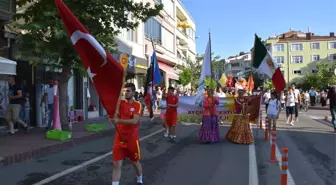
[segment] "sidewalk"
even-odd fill
[[[86,142],[104,137],[112,134],[114,129],[113,125],[109,124],[107,118],[101,117],[103,118],[90,119],[80,122],[73,123],[72,128],[73,126],[73,138],[66,141],[62,141],[50,140],[45,137],[45,128],[36,128],[30,129],[30,133],[26,134],[22,132],[19,132],[14,135],[8,135],[0,137],[0,167],[6,166],[17,163],[44,156],[64,150],[68,149],[75,146]],[[99,132],[89,132],[85,130],[85,125],[93,123],[105,123],[107,126],[106,130]]]
[[[45,128],[34,128],[30,129],[28,135],[23,132],[18,132],[14,135],[10,135],[0,136],[0,168],[3,167],[41,157],[54,153],[69,149],[78,145],[94,140],[113,135],[115,129],[113,125],[109,123],[108,119],[105,117],[98,118],[88,119],[81,122],[76,122],[72,124],[72,139],[66,141],[62,141],[50,140],[45,137]],[[102,123],[106,124],[106,128],[104,131],[96,132],[89,132],[85,130],[85,125],[95,123]],[[151,122],[147,112],[141,118],[141,122]],[[156,119],[153,122],[153,123],[159,120],[157,112],[155,114]]]
[[[323,107],[320,105],[317,105],[313,106],[309,106],[308,110],[309,109],[314,110],[329,110],[329,105],[324,107]]]

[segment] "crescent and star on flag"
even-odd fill
[[[103,59],[103,63],[99,66],[101,67],[105,66],[107,63],[107,55],[105,50],[104,49],[93,36],[87,33],[84,33],[79,30],[77,30],[71,34],[71,40],[74,46],[80,39],[84,39],[88,41],[97,51],[101,56]],[[88,75],[90,78],[93,83],[93,78],[98,74],[93,72],[92,73],[90,66],[88,66],[87,71]]]

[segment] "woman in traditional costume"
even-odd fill
[[[203,100],[203,106],[202,104],[203,110],[203,115],[202,124],[199,135],[199,141],[202,143],[212,143],[217,142],[220,140],[219,127],[218,118],[215,106],[219,104],[219,102],[218,98],[213,96],[213,92],[212,88],[207,90],[207,95]]]
[[[248,96],[244,96],[245,92],[245,90],[243,89],[239,89],[238,92],[238,96],[235,101],[235,111],[236,113],[232,121],[232,124],[226,136],[227,140],[228,140],[234,143],[243,144],[250,144],[254,142],[253,136],[251,130],[249,121],[248,106],[250,101]]]

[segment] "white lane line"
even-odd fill
[[[50,182],[55,180],[59,178],[75,171],[89,165],[94,163],[107,157],[111,155],[112,155],[112,151],[107,153],[92,159],[81,164],[68,169],[59,173],[53,175],[45,179],[34,184],[32,185],[42,185]],[[140,141],[142,141],[159,133],[165,130],[166,129],[161,129],[155,132],[145,136],[141,138],[140,137]]]
[[[288,161],[288,165],[287,176],[287,185],[295,185],[295,183],[293,179],[289,169],[290,169],[290,161]],[[279,162],[280,172],[281,170],[281,162],[282,156],[279,149],[277,145],[276,146],[276,158]]]
[[[249,185],[259,185],[258,172],[256,157],[255,144],[253,143],[249,145]],[[253,136],[253,131],[251,123],[250,126],[252,134]]]

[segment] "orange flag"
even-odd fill
[[[251,74],[248,79],[247,86],[248,92],[252,92],[252,91],[254,88],[254,84],[253,75]]]

